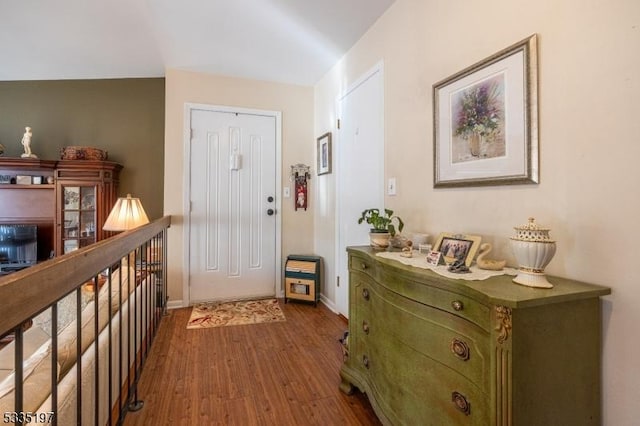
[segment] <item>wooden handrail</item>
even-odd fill
[[[0,278],[0,337],[50,306],[53,303],[112,265],[156,235],[170,226],[172,217],[166,216],[153,222],[135,229],[125,232],[83,248]]]

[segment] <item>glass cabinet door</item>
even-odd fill
[[[96,186],[64,186],[62,216],[64,229],[62,234],[63,240],[63,253],[67,253],[96,242]]]

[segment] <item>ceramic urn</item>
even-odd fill
[[[534,218],[529,218],[529,222],[524,225],[514,227],[516,234],[511,240],[511,247],[519,265],[518,275],[512,280],[516,283],[527,286],[541,288],[551,288],[554,286],[547,279],[544,273],[545,268],[553,258],[556,250],[556,242],[549,237],[549,228],[543,228],[537,225]]]

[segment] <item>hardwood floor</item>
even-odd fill
[[[340,383],[339,371],[342,361],[342,353],[338,339],[346,328],[345,322],[321,303],[316,306],[291,302],[286,304],[279,300],[286,317],[286,322],[189,330],[185,328],[192,309],[186,308],[173,310],[163,319],[140,379],[138,397],[144,401],[143,410],[127,413],[124,425],[324,425],[380,425],[365,395],[356,392],[353,396],[344,395],[338,388]]]

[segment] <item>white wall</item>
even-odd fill
[[[315,135],[335,130],[335,100],[344,89],[381,59],[385,65],[385,109],[386,177],[397,177],[397,197],[386,196],[386,204],[405,220],[407,233],[421,230],[436,236],[441,231],[476,234],[494,245],[493,258],[502,257],[516,265],[507,243],[515,225],[524,224],[530,215],[551,228],[551,234],[558,242],[557,254],[547,269],[548,273],[612,287],[613,294],[603,299],[603,416],[605,425],[637,425],[636,405],[640,389],[639,340],[634,337],[640,320],[640,293],[637,276],[637,242],[640,238],[640,166],[640,53],[640,3],[636,0],[585,1],[575,0],[498,0],[478,1],[396,0],[395,4],[315,87]],[[449,189],[433,189],[433,126],[432,85],[464,68],[535,33],[539,35],[539,124],[541,181],[536,185]],[[335,188],[332,174],[318,179],[314,229],[316,253],[325,257],[330,265],[327,282],[333,282]],[[335,298],[335,292],[328,288],[324,295]]]

